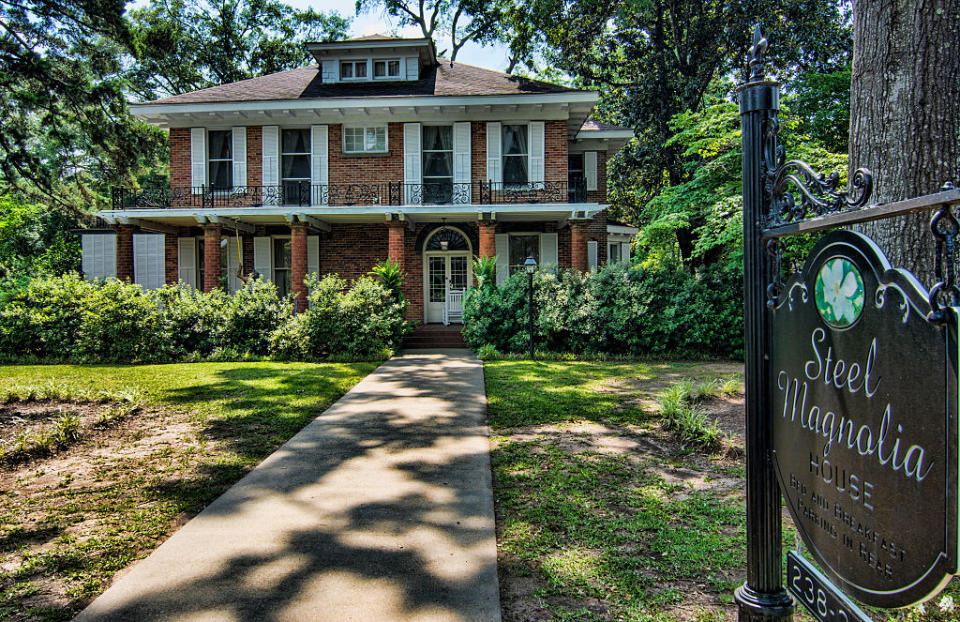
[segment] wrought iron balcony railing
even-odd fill
[[[113,209],[148,208],[202,208],[280,206],[437,205],[553,203],[584,203],[588,197],[583,181],[569,182],[565,180],[513,184],[497,182],[463,183],[433,183],[411,184],[400,182],[325,184],[312,184],[308,182],[285,182],[279,185],[224,188],[177,186],[155,186],[132,190],[113,188]]]

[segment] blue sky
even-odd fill
[[[326,0],[321,3],[308,0],[285,0],[287,4],[301,9],[310,8],[320,11],[335,11],[351,19],[352,25],[349,36],[360,36],[378,33],[389,34],[411,37],[422,37],[420,29],[415,27],[397,29],[395,24],[379,11],[370,12],[355,16],[355,0]],[[507,64],[507,48],[500,45],[481,47],[470,42],[461,49],[457,59],[467,64],[503,71]],[[440,37],[437,42],[438,49],[442,50],[449,47],[449,41]],[[147,5],[147,0],[135,0],[127,7],[132,8]]]

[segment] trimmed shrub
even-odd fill
[[[82,322],[83,314],[82,301],[98,286],[84,280],[74,273],[60,277],[38,278],[30,280],[26,285],[4,293],[4,303],[0,311],[0,356],[8,360],[37,358],[42,359],[60,360],[73,358],[76,338]]]
[[[360,358],[379,357],[398,346],[406,330],[404,316],[407,302],[395,299],[390,291],[375,279],[370,277],[357,278],[348,288],[347,281],[336,275],[329,275],[319,278],[315,275],[308,275],[307,280],[309,291],[309,308],[273,336],[273,351],[277,356],[290,357],[298,355],[313,359],[324,358],[333,355],[346,355]]]
[[[258,279],[252,279],[233,295],[220,294],[223,300],[223,315],[219,338],[219,347],[225,350],[233,350],[242,354],[264,356],[269,353],[271,334],[292,316],[293,303],[291,298],[279,299],[274,284]]]
[[[742,357],[742,284],[737,271],[710,270],[694,275],[679,271],[645,269],[638,265],[611,264],[592,274],[564,270],[556,275],[539,271],[534,277],[535,338],[538,349],[561,352],[639,356]],[[513,275],[502,286],[471,289],[465,300],[463,335],[468,345],[475,349],[488,345],[501,352],[525,352],[528,347],[528,277],[523,273]]]
[[[162,360],[164,356],[162,345],[164,340],[160,310],[155,297],[137,285],[128,285],[112,279],[90,289],[79,302],[81,317],[73,356],[82,361],[104,361],[113,362]]]

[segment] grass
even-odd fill
[[[15,470],[0,471],[0,620],[67,620],[104,588],[116,571],[150,552],[184,521],[204,507],[368,373],[376,363],[322,364],[259,362],[129,366],[112,365],[0,366],[0,386],[11,387],[0,399],[6,402],[24,400],[98,401],[122,394],[132,399],[103,402],[96,424],[105,428],[100,435],[80,439],[64,456],[34,461]],[[76,432],[68,414],[55,427],[63,439]],[[144,408],[132,413],[133,397]]]
[[[677,445],[665,451],[643,449],[648,439],[664,445],[657,424],[656,395],[685,377],[694,378],[685,394],[715,395],[724,390],[713,368],[693,363],[642,363],[498,360],[485,363],[490,422],[495,434],[493,456],[495,496],[505,621],[531,618],[530,605],[559,620],[627,620],[664,622],[674,620],[720,620],[732,601],[732,590],[742,579],[745,536],[741,487],[699,485],[742,477],[742,465],[707,459]],[[633,449],[616,453],[617,442],[604,446],[601,435],[635,444]],[[576,430],[589,423],[583,436]]]

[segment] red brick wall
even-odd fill
[[[209,292],[216,288],[220,287],[221,267],[221,250],[220,243],[222,231],[220,225],[206,225],[203,227],[204,235],[202,249],[204,256],[204,291]]]
[[[298,311],[305,309],[307,304],[307,288],[304,281],[307,273],[307,226],[302,224],[294,224],[290,226],[291,234],[291,284]]]
[[[262,126],[246,126],[246,132],[247,186],[259,186],[262,182]]]
[[[169,132],[170,174],[170,181],[171,187],[182,187],[187,188],[191,186],[191,160],[190,149],[191,141],[189,128],[171,128]]]
[[[567,181],[568,161],[568,146],[566,121],[562,120],[545,121],[545,181]]]
[[[164,240],[165,268],[165,285],[176,285],[179,279],[178,260],[178,235],[165,234]]]
[[[133,234],[139,229],[135,226],[121,226],[114,227],[117,233],[116,248],[116,278],[121,281],[132,283],[134,282],[134,257]]]
[[[389,155],[375,155],[343,154],[342,124],[332,124],[328,125],[328,179],[330,184],[402,182],[403,178],[403,123],[388,123],[387,136]],[[337,200],[337,189],[333,189],[330,204],[343,204],[343,201]],[[388,192],[384,188],[384,196]]]
[[[471,122],[471,180],[473,184],[472,191],[472,199],[474,203],[479,202],[480,198],[480,185],[486,181],[486,122],[475,122]]]

